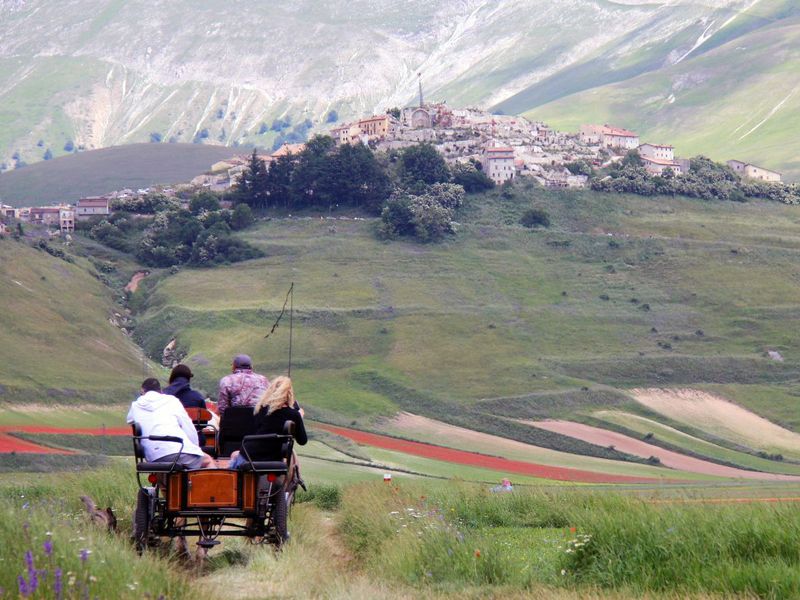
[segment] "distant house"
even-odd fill
[[[30,209],[29,223],[50,226],[59,226],[60,222],[60,214],[61,208],[57,207],[34,207]]]
[[[742,177],[745,177],[750,179],[773,183],[778,183],[782,181],[782,177],[781,173],[738,160],[730,160],[726,163],[731,169]]]
[[[514,150],[510,147],[502,146],[504,147],[487,147],[484,151],[482,162],[484,173],[498,185],[513,179],[516,172]]]
[[[587,145],[600,145],[605,148],[614,149],[630,150],[638,148],[640,144],[640,140],[638,134],[625,129],[612,126],[606,124],[604,125],[581,125],[579,135],[580,141]]]
[[[346,144],[351,144],[360,142],[361,128],[356,124],[344,124],[331,130],[330,134],[334,141],[337,145]]]
[[[669,169],[676,175],[681,175],[684,171],[684,167],[682,163],[674,159],[674,147],[667,145],[646,143],[639,146],[638,150],[644,166],[649,173],[655,175],[662,175],[665,169]]]
[[[12,219],[16,218],[16,209],[8,205],[2,204],[0,202],[0,219]]]
[[[77,221],[87,220],[96,216],[108,216],[110,213],[109,199],[105,197],[88,197],[78,201],[75,207],[75,217]]]
[[[75,210],[71,208],[62,208],[59,209],[59,228],[62,233],[69,233],[74,232],[75,226]]]
[[[670,145],[666,145],[646,143],[640,145],[638,149],[640,156],[650,158],[668,160],[670,161],[674,160],[674,148]]]
[[[358,121],[357,125],[361,133],[366,135],[371,139],[383,139],[390,133],[392,126],[390,117],[386,114],[383,114],[362,119]]]
[[[296,143],[292,144],[288,143],[284,143],[280,148],[271,154],[272,159],[278,158],[282,156],[298,154],[302,152],[305,148],[305,143]]]
[[[676,161],[657,158],[653,158],[642,156],[641,158],[644,168],[652,175],[663,175],[665,170],[671,170],[675,176],[680,175],[684,172],[683,171],[681,164]]]

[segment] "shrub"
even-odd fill
[[[524,226],[529,228],[542,227],[546,228],[550,226],[551,222],[548,213],[542,209],[532,208],[524,212],[520,219],[520,223]]]

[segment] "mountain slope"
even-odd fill
[[[82,268],[31,248],[25,244],[0,237],[0,335],[0,403],[32,402],[41,404],[99,400],[126,402],[141,380],[143,361],[137,347],[108,321],[114,308],[108,290]]]
[[[269,143],[279,134],[268,129],[275,117],[288,115],[295,125],[307,119],[320,128],[333,108],[343,117],[357,116],[415,100],[417,72],[422,73],[427,99],[445,99],[454,106],[477,103],[491,106],[512,97],[519,110],[533,105],[522,97],[533,85],[549,85],[548,99],[673,63],[696,45],[698,39],[716,32],[735,15],[751,6],[755,0],[534,0],[446,0],[438,3],[377,1],[303,0],[291,4],[169,1],[72,0],[67,6],[42,0],[3,0],[0,4],[0,91],[0,156],[7,167],[70,151],[71,145],[94,148],[153,139],[228,144],[236,142]],[[587,78],[584,65],[603,65]],[[562,74],[564,83],[554,86],[547,82]],[[293,132],[302,137],[304,127]]]
[[[800,79],[800,16],[794,16],[748,33],[699,56],[654,73],[649,73],[624,82],[600,87],[561,99],[528,111],[528,116],[546,120],[559,127],[573,129],[586,122],[612,122],[635,130],[649,141],[673,143],[679,155],[707,154],[720,160],[738,158],[783,171],[792,179],[800,178]]]

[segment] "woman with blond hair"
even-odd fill
[[[275,378],[254,406],[254,412],[256,424],[254,434],[283,434],[285,423],[290,420],[295,423],[294,437],[296,442],[301,445],[305,445],[308,440],[303,421],[302,411],[295,400],[291,379],[285,376],[280,376]],[[242,455],[241,451],[236,451],[231,454],[229,468],[234,469],[246,463],[247,459]]]

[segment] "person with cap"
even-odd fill
[[[254,406],[269,387],[269,382],[266,377],[253,371],[251,358],[243,353],[234,357],[232,365],[232,373],[222,378],[219,383],[218,404],[217,408],[221,419],[228,406]]]
[[[169,386],[163,389],[163,393],[177,397],[178,399],[185,408],[206,408],[205,399],[198,391],[192,389],[189,380],[194,376],[191,370],[187,365],[181,364],[177,364],[172,370],[169,377]]]

